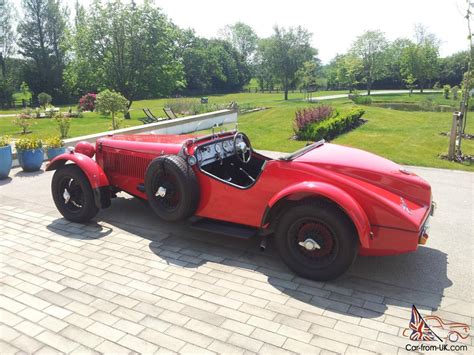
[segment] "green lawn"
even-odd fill
[[[70,137],[74,137],[111,130],[111,117],[101,116],[96,113],[84,113],[84,117],[80,118],[74,118],[73,117],[69,134]],[[42,138],[50,137],[58,134],[56,123],[52,119],[44,118],[42,119],[32,119],[33,123],[29,130],[32,131],[32,135]],[[0,117],[0,135],[8,135],[17,138],[21,137],[21,129],[12,123],[13,117]],[[140,125],[143,123],[137,119],[126,120],[125,126],[133,126]]]
[[[356,129],[337,138],[334,143],[361,148],[391,159],[402,164],[445,168],[474,171],[474,166],[450,162],[439,159],[437,155],[447,153],[448,137],[438,134],[449,131],[451,123],[451,112],[410,112],[393,110],[370,106],[365,106],[367,123]],[[234,100],[241,104],[270,107],[266,110],[239,116],[239,129],[248,134],[255,148],[288,152],[301,148],[306,142],[295,141],[291,139],[293,133],[292,126],[295,110],[316,104],[302,102],[303,95],[298,93],[290,94],[290,101],[284,101],[282,94],[241,93],[239,94],[215,95],[209,97],[211,103],[227,103]],[[70,135],[77,136],[109,130],[111,125],[110,118],[101,116],[96,113],[86,113],[83,118],[73,119]],[[142,124],[138,119],[144,116],[141,108],[149,108],[158,116],[162,116],[162,108],[170,99],[136,101],[132,106],[131,120],[124,123],[128,126]],[[433,97],[437,103],[446,104],[442,94],[430,94],[396,95],[377,96],[377,100],[414,102],[422,100],[426,96]],[[54,122],[48,119],[39,119],[32,128],[35,135],[42,137],[50,136],[55,134]],[[0,135],[7,134],[18,137],[19,129],[11,124],[12,118],[0,118]],[[346,99],[327,101],[340,109],[351,108],[354,104]],[[474,155],[474,141],[463,141],[463,153]],[[342,92],[317,92],[317,96],[337,94]],[[468,133],[473,126],[468,123]]]

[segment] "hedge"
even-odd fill
[[[365,112],[362,108],[356,108],[349,111],[340,113],[336,117],[330,118],[320,122],[312,124],[306,127],[298,133],[298,138],[304,140],[318,141],[322,139],[331,140],[343,133],[351,129],[356,127],[361,123],[360,119]]]

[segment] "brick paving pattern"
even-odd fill
[[[315,354],[332,353],[358,354],[367,353],[404,353],[407,340],[401,333],[408,325],[412,303],[416,304],[423,315],[438,314],[448,320],[465,322],[471,325],[472,303],[440,295],[391,285],[347,275],[334,282],[327,283],[310,281],[297,277],[283,266],[271,247],[263,255],[256,248],[244,249],[219,237],[203,238],[190,229],[184,237],[153,225],[143,229],[123,228],[102,221],[85,225],[71,223],[51,213],[33,212],[34,208],[17,207],[12,200],[12,205],[0,204],[1,282],[0,306],[1,336],[0,353],[200,353],[257,353],[266,354],[295,353]]]

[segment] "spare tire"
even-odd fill
[[[145,174],[145,190],[149,204],[155,213],[162,219],[168,221],[179,221],[191,217],[195,212],[198,206],[200,193],[197,178],[192,168],[188,165],[184,159],[176,155],[166,155],[154,159],[149,165]]]

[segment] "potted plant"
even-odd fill
[[[3,136],[5,137],[0,137],[0,179],[4,179],[7,178],[11,169],[12,163],[12,152],[10,144],[10,140],[8,136]]]
[[[45,142],[47,149],[47,156],[49,160],[53,159],[57,156],[66,152],[65,151],[64,143],[61,139],[61,138],[57,136],[58,137],[52,137],[46,140]]]
[[[43,143],[40,139],[34,138],[20,138],[15,144],[16,149],[19,163],[23,170],[27,172],[31,172],[40,170],[44,157]]]

